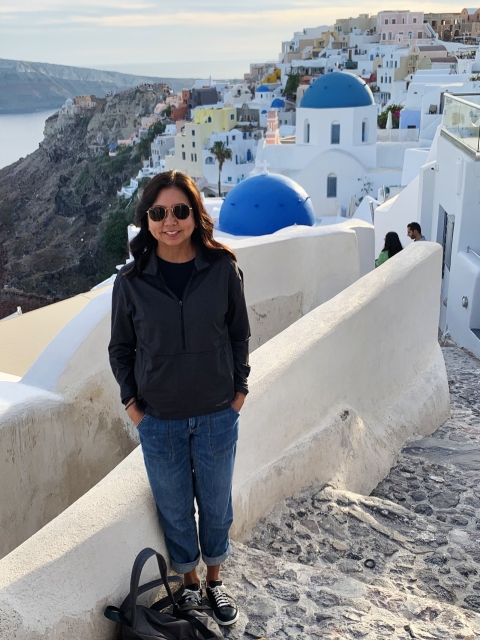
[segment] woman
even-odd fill
[[[379,266],[398,253],[403,249],[401,242],[397,233],[395,232],[388,232],[385,237],[384,242],[384,247],[380,253],[374,265],[377,267]]]
[[[228,533],[233,519],[231,492],[240,411],[248,391],[248,342],[250,334],[242,277],[233,251],[213,239],[213,222],[204,207],[198,189],[190,177],[178,171],[168,171],[150,179],[137,206],[135,220],[141,231],[129,244],[134,261],[121,268],[113,288],[111,341],[109,347],[110,363],[129,417],[137,427],[149,480],[174,570],[184,574],[186,590],[180,605],[190,608],[201,604],[202,593],[196,568],[200,560],[194,502],[198,504],[200,548],[207,568],[206,591],[216,621],[222,625],[230,625],[238,619],[238,609],[233,599],[223,588],[219,569],[230,553]]]

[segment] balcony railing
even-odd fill
[[[480,259],[480,255],[469,246],[467,246],[467,253],[471,253],[477,257],[479,259]]]
[[[445,94],[442,127],[442,133],[453,140],[456,144],[475,154],[480,154],[480,106],[457,96]]]

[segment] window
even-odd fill
[[[195,148],[195,142],[192,142],[192,147]]]
[[[381,76],[380,81],[382,84],[384,82],[384,78],[385,77]]]
[[[388,35],[388,39],[389,41],[393,40],[393,32],[389,32]]]
[[[417,18],[415,17],[413,17],[413,23],[416,24],[417,22]]]
[[[327,198],[336,198],[337,196],[337,176],[334,174],[329,174],[327,178]]]
[[[235,118],[234,114],[231,114],[230,117],[231,120],[234,120],[234,116]]]
[[[211,165],[215,164],[215,161],[213,157],[210,156],[206,158],[205,163],[206,164]]]
[[[440,207],[441,213],[443,210],[444,216],[443,241],[443,256],[442,273],[442,277],[444,277],[445,267],[450,271],[451,267],[452,245],[453,241],[455,222],[455,215],[450,215]]]
[[[193,163],[194,157],[193,152],[191,155],[191,160]]]
[[[307,143],[307,145],[310,141],[310,124],[308,120],[305,120],[304,125],[304,143]]]
[[[192,136],[195,136],[195,131],[196,130],[192,129]]]
[[[385,40],[386,40],[386,35],[384,32],[382,35],[382,39]]]
[[[209,123],[213,122],[212,121],[212,120],[211,116],[208,116],[207,121]]]
[[[394,65],[396,69],[397,67],[397,61],[395,61],[395,65]]]
[[[232,135],[232,140],[233,142],[236,138],[236,136],[234,135]]]
[[[197,162],[197,155],[195,152],[194,157],[194,161]]]
[[[418,33],[418,39],[422,39],[423,35],[423,34],[420,30]]]
[[[389,79],[389,83],[393,82],[392,81],[392,77],[390,75]]]
[[[384,24],[387,25],[388,25],[388,19],[385,19]]]
[[[413,32],[411,31],[408,32],[408,37],[409,39],[413,39]]]
[[[232,182],[232,178],[230,175],[228,178],[228,182]]]
[[[182,152],[182,160],[186,160],[186,156],[185,152]]]
[[[331,144],[339,144],[340,142],[340,124],[338,123],[333,123],[331,126]]]
[[[396,19],[392,19],[392,24],[396,24]]]
[[[362,142],[367,142],[368,140],[368,120],[366,119],[365,118],[362,122]]]

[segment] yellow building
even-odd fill
[[[211,107],[199,107],[193,111],[194,121],[186,123],[183,132],[175,136],[175,154],[172,156],[166,155],[166,170],[177,169],[195,178],[201,178],[203,175],[202,148],[206,146],[209,136],[216,132],[231,131],[237,124],[237,113],[235,107],[225,107],[221,108]]]

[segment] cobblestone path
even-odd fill
[[[434,435],[407,444],[387,478],[368,496],[339,491],[327,486],[310,489],[282,503],[253,531],[247,544],[234,544],[234,556],[225,566],[224,579],[239,602],[242,613],[239,622],[224,633],[226,638],[305,639],[410,639],[473,640],[480,636],[480,362],[457,348],[443,349],[450,384],[452,416]]]

